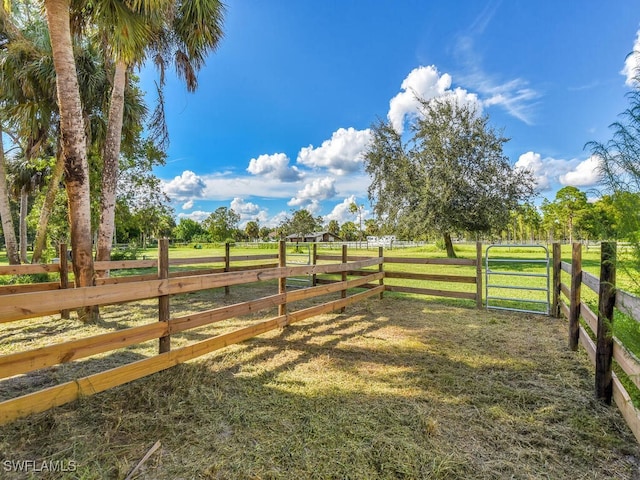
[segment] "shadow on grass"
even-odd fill
[[[29,373],[0,380],[0,401],[8,400],[15,397],[24,395],[63,383],[76,380],[80,378],[146,358],[144,355],[127,350],[113,352],[105,356],[89,358],[37,370]]]
[[[30,342],[41,339],[44,336],[50,336],[73,332],[77,326],[73,320],[65,320],[56,319],[43,322],[40,320],[32,325],[26,325],[22,322],[18,325],[13,324],[7,325],[2,325],[0,336],[0,343],[10,342],[14,343],[23,342],[27,344]]]
[[[3,458],[43,458],[76,460],[78,471],[63,478],[122,478],[158,439],[164,447],[145,465],[140,478],[547,478],[635,478],[640,454],[638,447],[615,411],[592,400],[590,371],[586,359],[566,350],[555,320],[463,309],[435,303],[389,298],[348,309],[346,314],[316,317],[215,352],[208,356],[60,408],[4,426],[0,449]]]

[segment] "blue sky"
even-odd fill
[[[628,54],[640,47],[640,3],[636,0],[535,1],[515,0],[492,1],[460,0],[454,2],[414,0],[383,1],[229,0],[225,25],[225,38],[199,75],[199,91],[190,95],[175,77],[169,77],[166,94],[168,125],[171,139],[166,166],[157,169],[178,216],[201,220],[220,206],[232,207],[245,221],[258,219],[261,225],[273,226],[294,209],[306,208],[327,220],[356,220],[347,207],[353,200],[371,210],[367,195],[368,180],[360,156],[367,143],[370,125],[378,118],[389,119],[399,130],[415,111],[414,91],[426,98],[451,94],[475,103],[491,118],[491,124],[511,139],[504,150],[514,164],[534,170],[541,198],[552,198],[559,187],[572,184],[586,190],[594,186],[596,163],[583,148],[587,141],[609,139],[609,126],[626,107],[625,93],[632,88],[624,69]],[[143,86],[152,94],[153,70],[142,70]]]

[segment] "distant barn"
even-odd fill
[[[286,241],[293,242],[326,242],[343,241],[340,237],[327,231],[321,232],[314,232],[302,235],[298,234],[291,234],[286,237]]]

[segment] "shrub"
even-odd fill
[[[29,274],[15,275],[6,280],[1,284],[12,285],[22,284],[41,283],[50,282],[50,277],[48,273],[38,273],[36,274]]]
[[[134,246],[130,246],[128,247],[118,247],[112,250],[111,255],[111,261],[126,260],[136,260],[138,255],[138,249]]]

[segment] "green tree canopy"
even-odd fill
[[[268,227],[264,226],[260,228],[260,237],[263,241],[267,241],[269,239],[269,235],[272,231],[272,229]]]
[[[422,100],[419,114],[413,121],[407,142],[388,122],[380,121],[372,127],[372,139],[365,154],[366,169],[372,180],[368,191],[376,213],[385,223],[393,225],[400,234],[418,237],[427,232],[434,232],[443,236],[449,257],[455,256],[450,235],[457,232],[485,233],[503,230],[509,222],[510,212],[521,202],[530,198],[533,193],[533,179],[530,172],[514,169],[503,152],[503,146],[508,140],[490,127],[488,117],[479,115],[475,108],[469,104],[462,104],[451,98],[442,98],[429,101]]]
[[[367,236],[375,236],[379,234],[379,227],[375,219],[369,219],[365,220],[365,232]]]
[[[322,229],[323,221],[322,217],[314,217],[311,212],[305,209],[301,209],[294,212],[290,218],[285,219],[281,226],[283,232],[286,235],[292,234],[305,235],[313,232]]]
[[[219,207],[203,221],[203,226],[210,234],[213,241],[222,242],[232,237],[237,228],[240,217],[234,210],[226,207]]]
[[[177,226],[173,230],[172,234],[175,239],[185,242],[191,242],[193,238],[199,235],[202,235],[205,231],[201,224],[193,219],[187,218],[181,218]]]
[[[256,221],[248,221],[245,227],[245,232],[247,236],[250,240],[255,240],[259,238],[260,234],[260,230],[259,223]]]
[[[330,220],[326,228],[328,232],[334,235],[339,235],[340,230],[340,226],[338,221],[334,219],[335,220]]]
[[[587,200],[586,194],[573,186],[567,186],[562,188],[557,192],[553,203],[556,205],[556,213],[560,222],[565,225],[568,235],[570,243],[572,242],[582,218],[586,213],[589,207]]]
[[[340,235],[344,241],[353,241],[357,240],[358,236],[358,228],[356,224],[352,221],[348,221],[341,225],[340,231]]]

